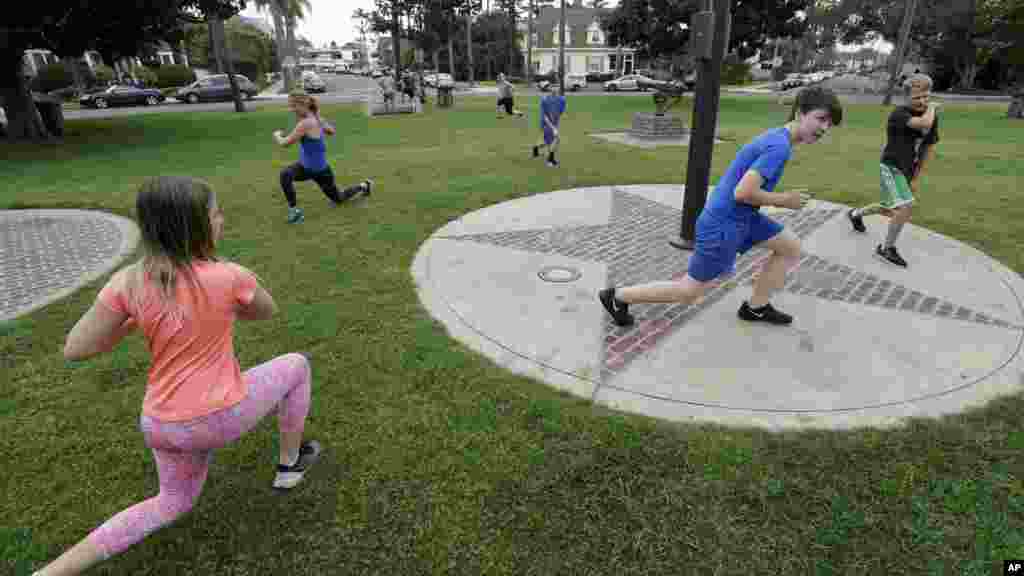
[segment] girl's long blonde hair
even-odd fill
[[[215,240],[210,217],[210,210],[215,200],[214,192],[206,181],[184,176],[159,176],[146,181],[141,187],[137,196],[136,209],[145,255],[135,266],[131,291],[137,302],[141,303],[143,284],[146,278],[155,283],[165,303],[173,300],[177,283],[182,275],[194,282],[192,266],[196,261],[215,261]]]

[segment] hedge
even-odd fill
[[[168,88],[184,86],[190,84],[197,79],[193,70],[186,66],[178,64],[172,64],[170,65],[161,65],[155,69],[156,79],[154,83],[155,87],[160,88]]]

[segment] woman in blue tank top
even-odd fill
[[[320,187],[323,192],[335,205],[350,199],[358,194],[369,196],[373,185],[372,180],[365,180],[340,192],[335,183],[334,175],[326,159],[326,146],[323,135],[334,135],[336,132],[333,126],[320,119],[317,99],[303,93],[294,93],[289,96],[289,107],[295,114],[298,121],[292,133],[285,137],[280,130],[274,132],[275,141],[282,146],[289,146],[298,141],[300,145],[300,156],[298,162],[282,170],[280,177],[281,186],[289,205],[288,223],[298,223],[304,219],[303,211],[298,207],[294,185],[294,181],[314,180]]]

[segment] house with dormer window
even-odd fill
[[[612,74],[616,76],[634,73],[635,49],[615,46],[608,43],[605,31],[601,28],[600,15],[607,10],[584,7],[581,0],[575,0],[566,6],[565,49],[565,60],[566,74]],[[544,6],[534,21],[534,27],[531,39],[532,49],[532,70],[534,74],[546,74],[557,71],[559,62],[560,34],[559,28],[561,11],[559,7]],[[524,36],[520,42],[526,59],[525,40]]]

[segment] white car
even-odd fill
[[[326,84],[322,78],[319,75],[312,71],[305,71],[302,75],[303,88],[308,92],[326,92]]]
[[[605,82],[604,87],[604,91],[620,91],[635,90],[642,91],[647,89],[640,86],[638,82],[645,81],[650,81],[650,78],[637,74],[632,74],[619,77],[619,78]]]

